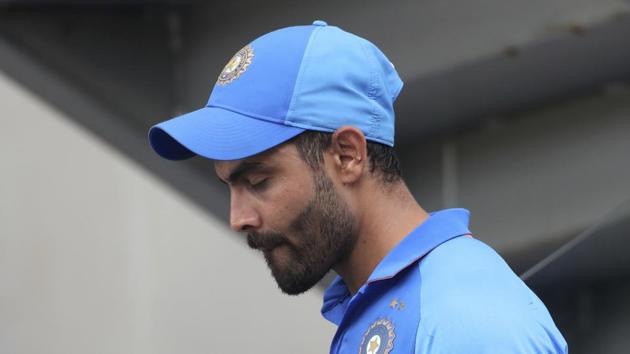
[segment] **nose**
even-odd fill
[[[230,211],[230,225],[232,229],[238,232],[241,232],[259,228],[261,225],[261,221],[260,216],[253,206],[237,196],[233,195],[231,196]]]

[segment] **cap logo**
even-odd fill
[[[248,67],[251,63],[254,56],[254,52],[252,47],[250,45],[246,45],[234,55],[226,65],[219,76],[216,84],[224,85],[228,84],[232,82],[237,79],[240,75],[246,71]]]

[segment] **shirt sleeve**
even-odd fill
[[[544,305],[534,293],[521,281],[492,249],[479,241],[462,239],[456,242],[451,242],[429,254],[420,267],[422,282],[420,296],[420,320],[417,331],[415,353],[461,353],[474,354],[497,353],[568,353],[567,344]]]
[[[568,353],[567,343],[559,332],[554,326],[550,328],[540,323],[529,324],[529,328],[525,325],[521,325],[499,321],[493,323],[492,319],[482,316],[471,321],[461,318],[451,321],[444,320],[433,324],[427,329],[422,323],[419,327],[416,339],[415,353],[429,354],[449,353],[485,354],[508,353],[544,353],[563,354]]]

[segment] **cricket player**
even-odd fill
[[[330,347],[331,353],[383,354],[400,353],[567,353],[567,345],[543,303],[512,271],[496,252],[470,234],[468,210],[452,209],[428,213],[417,202],[402,179],[400,164],[393,150],[395,117],[393,103],[404,85],[392,64],[373,43],[319,20],[310,25],[285,28],[260,36],[237,52],[220,73],[206,107],[155,125],[148,134],[152,148],[165,159],[179,160],[198,155],[213,160],[216,174],[230,189],[230,224],[233,229],[247,234],[248,245],[261,251],[281,291],[297,295],[310,289],[332,269],[339,275],[325,291],[322,310],[323,316],[339,327]]]

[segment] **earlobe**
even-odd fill
[[[337,169],[340,175],[341,182],[345,184],[352,184],[358,181],[367,169],[366,166],[367,144],[363,132],[358,128],[350,126],[345,126],[336,130],[332,137],[332,151]]]

